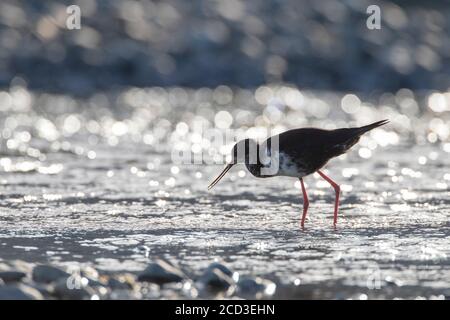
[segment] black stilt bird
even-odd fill
[[[361,135],[373,129],[388,123],[387,119],[364,126],[355,128],[344,128],[333,130],[326,130],[315,128],[303,128],[290,130],[271,137],[261,144],[257,144],[253,139],[244,139],[235,144],[232,150],[232,160],[226,166],[220,175],[208,186],[208,190],[215,186],[226,173],[237,163],[244,163],[249,171],[255,176],[263,178],[277,176],[286,176],[295,177],[300,180],[303,197],[303,213],[300,226],[303,228],[309,204],[307,193],[302,178],[316,172],[335,189],[334,224],[336,226],[338,213],[340,186],[320,170],[329,160],[346,152],[359,141]]]

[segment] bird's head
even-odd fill
[[[229,163],[231,164],[256,163],[258,151],[258,144],[253,140],[248,138],[239,141],[233,146],[231,154],[231,160]]]
[[[231,160],[228,162],[223,170],[216,179],[212,181],[208,187],[208,191],[215,186],[231,168],[234,165],[240,163],[252,164],[257,162],[258,148],[258,144],[254,140],[250,139],[243,139],[236,143],[233,147],[231,153]]]

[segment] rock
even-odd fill
[[[71,275],[70,274],[58,268],[46,265],[38,265],[33,268],[32,275],[32,279],[37,282],[42,283],[50,283],[55,282],[63,278],[65,279],[69,277]]]
[[[44,299],[50,299],[52,298],[51,291],[51,286],[47,284],[42,284],[31,281],[33,280],[28,281],[28,278],[27,280],[24,284],[36,290],[42,295]]]
[[[84,278],[88,280],[89,287],[90,286],[94,288],[99,287],[103,287],[107,285],[107,283],[101,280],[96,280],[91,278],[85,277]]]
[[[6,283],[14,282],[18,282],[22,280],[27,275],[23,272],[17,271],[0,271],[0,279],[1,279]]]
[[[212,269],[207,269],[204,274],[200,277],[199,282],[204,286],[214,291],[222,291],[227,290],[235,284],[233,278],[229,276],[216,267]]]
[[[109,296],[109,299],[114,300],[138,300],[142,299],[142,295],[141,293],[136,291],[122,290],[115,290],[117,291],[112,291]]]
[[[10,266],[2,262],[0,262],[0,271],[8,271],[10,270]]]
[[[214,269],[218,269],[219,270],[228,276],[232,278],[233,278],[234,281],[237,282],[239,278],[239,274],[238,272],[234,272],[231,270],[226,266],[225,265],[218,262],[212,262],[205,271],[205,273]]]
[[[42,300],[43,298],[42,294],[37,290],[31,287],[23,285],[15,286],[8,285],[4,286],[0,286],[0,300]]]
[[[208,267],[205,272],[209,271],[213,269],[218,269],[228,276],[231,277],[233,277],[233,273],[229,268],[222,264],[217,262],[212,262]]]
[[[150,300],[162,299],[167,297],[163,295],[163,293],[169,286],[169,291],[171,285],[182,284],[180,283],[172,283],[166,284],[163,286],[158,285],[158,284],[147,282],[140,282],[142,283],[138,283],[138,287],[134,290],[137,291],[141,294],[143,299]],[[180,290],[180,286],[178,286],[177,290]]]
[[[110,293],[108,299],[131,300],[142,299],[142,295],[139,291],[140,287],[135,281],[135,276],[131,274],[121,274],[119,275],[102,277],[101,280],[105,282],[107,287],[110,289]],[[159,287],[155,284],[146,283],[156,287],[159,292]]]
[[[134,276],[130,274],[124,274],[122,275],[112,276],[108,278],[106,282],[108,287],[113,290],[133,290],[136,285],[134,278]]]
[[[4,271],[18,271],[22,272],[26,274],[31,274],[31,272],[33,268],[34,265],[31,263],[26,262],[21,260],[14,260],[10,262],[10,268],[7,270],[1,270]]]
[[[63,278],[59,279],[53,286],[52,295],[58,299],[69,300],[87,300],[98,299],[100,298],[96,291],[88,285],[89,281],[87,278],[78,275],[74,275],[65,279]]]
[[[184,298],[190,299],[194,299],[198,297],[199,295],[199,293],[197,289],[194,285],[194,284],[190,279],[189,281],[185,281],[183,284],[181,292],[183,294]]]
[[[99,276],[99,275],[98,271],[94,268],[89,266],[84,266],[86,267],[82,267],[80,271],[81,276],[94,280],[98,280]]]
[[[239,274],[230,270],[230,269],[223,264],[216,262],[210,264],[198,281],[200,285],[204,289],[215,292],[220,291],[227,291],[227,294],[231,294],[234,290],[235,285],[236,281],[239,277]]]
[[[276,284],[271,281],[257,277],[255,278],[245,278],[240,280],[237,285],[237,294],[243,297],[248,298],[255,299],[260,299],[264,297],[268,297],[272,296],[275,292],[276,288]]]
[[[139,273],[137,279],[138,281],[147,282],[152,282],[161,285],[168,283],[175,282],[179,282],[186,278],[182,271],[166,262],[162,260],[157,260],[157,262],[153,263],[146,267],[146,269]]]

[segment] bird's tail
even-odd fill
[[[353,128],[344,128],[335,130],[335,134],[333,135],[337,138],[334,141],[335,148],[331,148],[333,153],[332,156],[336,156],[344,153],[348,150],[359,141],[361,135],[375,128],[383,125],[389,122],[389,120],[383,120],[365,126]]]
[[[355,133],[359,136],[373,129],[383,125],[389,122],[390,121],[386,119],[384,120],[378,121],[374,123],[364,126],[357,128]]]

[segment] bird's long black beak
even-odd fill
[[[228,164],[223,170],[217,178],[213,181],[211,183],[208,187],[208,191],[209,190],[215,186],[223,177],[231,168],[234,165],[232,164]]]

